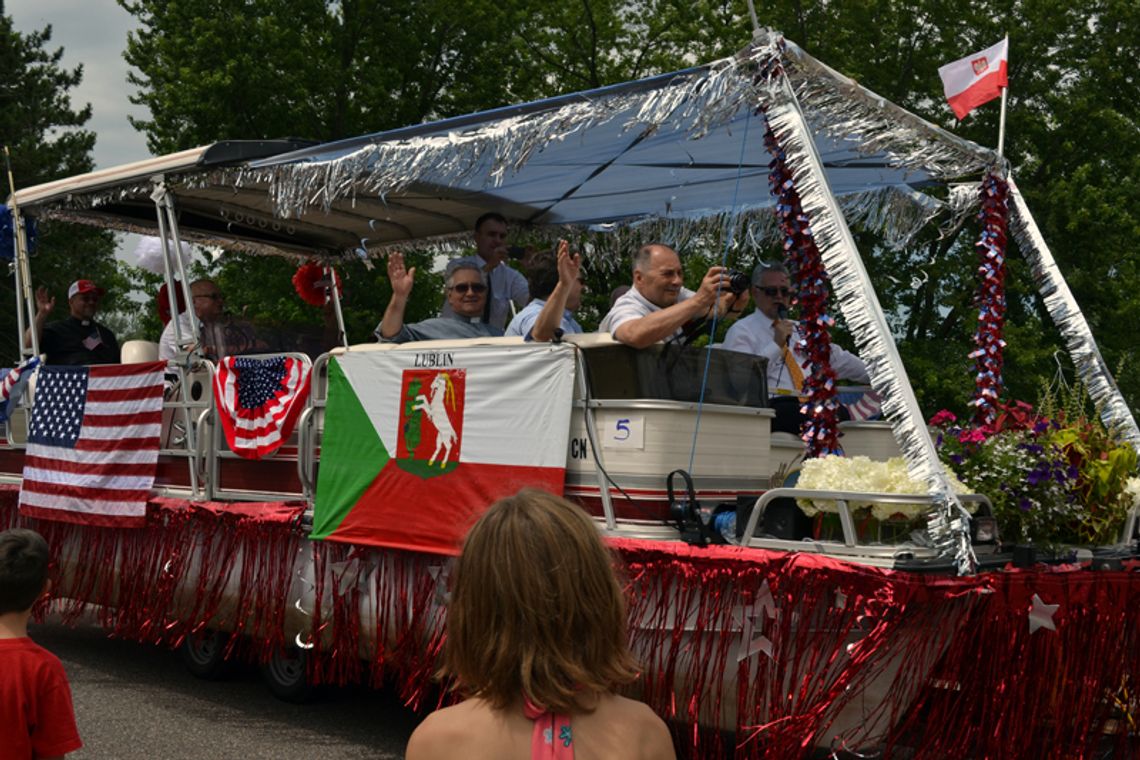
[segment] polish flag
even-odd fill
[[[1001,90],[1008,85],[1008,36],[1000,42],[982,51],[940,67],[938,71],[943,83],[946,97],[957,118],[961,120],[974,108],[1000,96]]]

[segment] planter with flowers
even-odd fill
[[[1137,504],[1140,482],[1135,476],[1137,457],[1131,446],[1114,442],[1097,418],[1081,413],[1079,405],[1058,406],[1048,398],[1037,410],[1019,401],[1003,407],[993,426],[961,425],[953,414],[944,410],[929,421],[938,431],[936,443],[943,460],[970,490],[986,494],[991,500],[1003,542],[1051,546],[1102,545],[1118,543],[1129,512]]]

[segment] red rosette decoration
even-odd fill
[[[299,267],[292,280],[295,289],[300,298],[308,304],[319,307],[325,305],[329,283],[325,267],[314,262],[309,262]],[[337,289],[340,290],[340,279],[330,267],[328,270],[336,280]]]
[[[839,405],[836,395],[836,375],[830,364],[830,328],[835,322],[826,312],[830,293],[828,276],[813,237],[809,218],[803,211],[793,176],[786,164],[784,152],[770,127],[765,134],[765,146],[774,159],[769,164],[769,182],[772,194],[777,199],[776,214],[784,239],[784,252],[798,292],[794,302],[800,305],[800,331],[803,336],[795,347],[809,359],[804,367],[803,404],[801,409],[806,419],[800,432],[807,447],[807,456],[816,457],[843,453],[838,441],[838,417]]]
[[[170,304],[167,285],[164,283],[160,288],[156,298],[157,308],[161,320],[164,326],[170,321],[171,317]],[[178,312],[181,313],[185,311],[185,300],[180,283],[176,282],[175,290],[178,308]]]
[[[1005,280],[1006,276],[1006,237],[1008,222],[1008,184],[997,175],[989,174],[983,181],[981,189],[981,209],[978,216],[983,226],[976,248],[979,257],[977,302],[979,310],[978,323],[974,338],[975,349],[968,355],[975,362],[975,389],[973,398],[969,403],[975,407],[974,422],[980,426],[993,426],[998,416],[998,404],[1003,386],[1002,370],[1005,343],[1003,336],[1006,308]]]

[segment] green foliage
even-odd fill
[[[1092,407],[1086,388],[1079,383],[1070,386],[1044,385],[1035,410],[1023,403],[1004,407],[995,426],[977,427],[958,425],[952,414],[943,410],[931,420],[939,428],[938,445],[941,458],[971,490],[989,496],[1004,540],[1050,544],[1111,544],[1119,541],[1126,516],[1133,506],[1137,453],[1129,444],[1114,441]]]
[[[10,150],[13,175],[17,189],[91,170],[95,133],[82,129],[91,117],[90,105],[74,109],[68,92],[82,80],[82,66],[71,71],[61,68],[62,49],[50,50],[51,27],[24,35],[16,31],[0,3],[0,71],[4,72],[0,95],[0,139]],[[112,258],[113,240],[110,233],[59,223],[45,223],[39,226],[38,250],[41,254],[32,264],[34,283],[46,287],[57,300],[53,318],[67,316],[66,290],[71,281],[81,277],[93,280],[109,291],[102,308],[113,309],[126,297],[126,281],[119,273]],[[0,311],[0,362],[12,362],[20,355],[15,305],[15,278],[7,273],[1,285],[3,307]]]

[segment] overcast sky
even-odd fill
[[[83,82],[70,92],[74,108],[90,102],[94,114],[86,126],[98,135],[93,156],[97,169],[149,158],[144,137],[129,124],[127,116],[145,117],[146,110],[129,102],[130,86],[127,82],[128,65],[123,58],[128,31],[135,26],[134,19],[113,0],[4,0],[4,11],[12,20],[16,30],[23,33],[39,30],[50,24],[52,28],[52,39],[46,46],[49,51],[64,48],[62,64],[68,70],[83,64]]]

